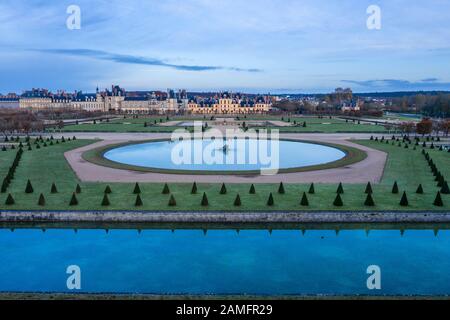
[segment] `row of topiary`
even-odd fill
[[[20,148],[19,148],[14,159],[12,164],[8,171],[8,172],[2,182],[1,190],[0,191],[1,193],[5,193],[7,190],[11,182],[14,178],[14,175],[17,168],[21,159],[23,152],[24,151]]]

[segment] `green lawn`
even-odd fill
[[[373,186],[376,207],[367,207],[363,205],[365,198],[365,185],[344,185],[345,192],[343,196],[344,206],[340,208],[332,206],[337,185],[316,184],[316,194],[308,195],[310,207],[303,207],[299,205],[301,193],[308,190],[309,185],[285,185],[286,194],[277,194],[278,185],[256,185],[256,195],[248,194],[250,184],[227,184],[228,194],[219,195],[220,184],[198,184],[199,194],[190,195],[191,184],[170,184],[169,187],[177,202],[177,207],[168,207],[169,195],[162,195],[163,184],[141,184],[143,206],[136,209],[134,205],[135,197],[132,193],[134,184],[110,184],[112,192],[109,197],[111,205],[107,207],[101,207],[105,183],[80,183],[82,191],[78,196],[79,205],[74,207],[67,206],[78,180],[63,157],[65,151],[91,143],[93,141],[77,140],[28,151],[25,149],[13,181],[8,190],[14,197],[16,204],[11,206],[4,205],[7,194],[0,194],[0,209],[42,209],[55,210],[59,209],[86,210],[114,210],[118,209],[133,210],[273,210],[391,210],[450,210],[450,195],[443,195],[445,207],[439,208],[432,204],[438,189],[419,146],[415,152],[412,148],[407,149],[373,141],[359,141],[359,143],[388,152],[389,157],[381,184]],[[427,149],[437,166],[446,177],[450,177],[450,153]],[[3,175],[12,161],[16,150],[0,151],[0,171]],[[394,180],[398,180],[400,191],[407,191],[410,206],[406,207],[399,206],[401,194],[392,194],[391,190]],[[200,205],[202,192],[207,192],[210,204],[207,208]],[[24,192],[27,179],[31,180],[35,192],[29,195]],[[41,191],[45,196],[47,204],[43,207],[36,205]],[[266,205],[269,192],[273,192],[275,204],[272,208]],[[242,207],[232,206],[237,193],[241,195]],[[416,195],[415,191],[419,183],[423,184],[425,195]],[[50,195],[50,189],[52,182],[56,183],[59,193]]]

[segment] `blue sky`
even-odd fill
[[[369,0],[149,0],[1,0],[0,5],[0,93],[19,92],[32,87],[46,87],[52,89],[94,91],[96,86],[104,88],[117,83],[129,90],[184,88],[191,90],[239,90],[251,92],[327,92],[339,86],[348,86],[359,92],[406,90],[450,90],[450,1],[446,0]],[[382,30],[370,30],[366,28],[367,6],[377,4],[382,10]],[[66,26],[67,7],[74,4],[81,8],[81,30],[68,30]]]

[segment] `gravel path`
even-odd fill
[[[368,156],[365,160],[344,167],[307,172],[285,173],[269,176],[256,175],[252,176],[226,175],[196,175],[141,172],[104,167],[86,161],[81,157],[84,152],[103,146],[128,141],[149,140],[153,139],[170,138],[170,134],[158,133],[76,133],[77,138],[86,139],[100,139],[103,140],[65,153],[65,157],[80,180],[90,182],[160,182],[175,183],[179,182],[216,183],[220,182],[231,183],[278,183],[282,181],[286,183],[336,183],[340,182],[347,183],[378,183],[382,178],[387,155],[383,152],[353,143],[348,139],[367,139],[371,135],[363,134],[281,134],[279,137],[283,138],[340,144],[357,148],[367,152]],[[65,133],[66,137],[73,135]]]

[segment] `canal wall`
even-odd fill
[[[78,222],[130,222],[137,223],[141,222],[180,223],[322,223],[436,223],[450,223],[450,212],[337,212],[181,212],[119,211],[0,211],[0,222]]]

